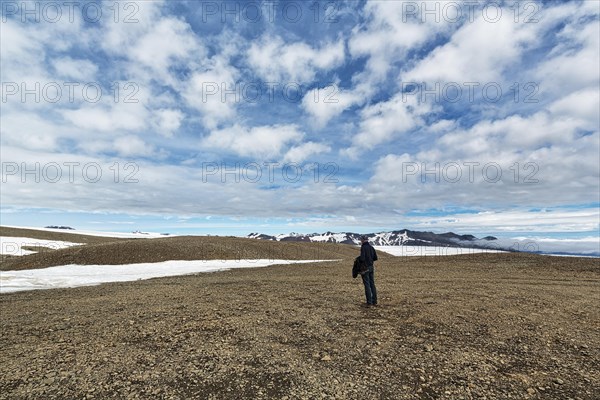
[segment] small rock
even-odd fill
[[[330,356],[328,355],[326,355],[322,357],[321,360],[322,361],[330,361],[332,360]]]
[[[426,344],[424,347],[424,349],[428,352],[434,351],[433,350],[433,346],[430,344]]]
[[[553,381],[556,383],[560,385],[563,385],[564,383],[564,381],[562,379],[558,378],[557,378]]]
[[[534,395],[536,393],[535,389],[531,388],[527,388],[527,393],[530,395]]]

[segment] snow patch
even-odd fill
[[[379,250],[395,256],[445,256],[466,254],[487,253],[503,253],[504,251],[489,249],[466,248],[431,246],[417,246],[404,245],[400,246],[372,246],[377,250]]]
[[[47,228],[17,226],[12,226],[2,225],[5,227],[10,228],[27,229],[41,231],[60,233],[102,237],[123,238],[154,238],[179,236],[180,235],[165,234],[153,232],[142,232],[138,231],[130,232],[117,232],[86,230],[77,230],[75,229],[71,230],[67,229]]]
[[[144,263],[120,265],[75,265],[75,264],[38,269],[15,271],[0,271],[0,294],[30,290],[60,288],[66,288],[96,285],[111,282],[123,282],[162,277],[185,275],[206,272],[222,271],[237,268],[251,268],[266,267],[272,265],[337,261],[335,260],[293,260],[257,259],[255,260],[231,260],[169,261],[154,263]]]
[[[63,241],[38,239],[22,237],[0,237],[0,254],[14,256],[23,256],[37,253],[35,251],[23,249],[23,247],[45,247],[56,250],[79,245],[83,243],[75,243]]]

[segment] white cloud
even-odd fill
[[[476,229],[480,232],[504,232],[508,234],[514,234],[518,232],[544,233],[557,232],[589,232],[599,229],[598,221],[600,217],[599,209],[587,208],[578,210],[543,209],[536,211],[520,209],[516,210],[502,210],[463,214],[454,214],[450,213],[441,217],[426,216],[412,217],[407,218],[408,223],[418,229],[445,229],[457,231],[467,231]]]
[[[157,131],[162,135],[166,137],[172,137],[176,131],[180,128],[184,115],[180,110],[172,109],[161,109],[154,111],[155,122]]]
[[[364,14],[367,21],[363,29],[357,29],[349,40],[349,47],[352,57],[358,57],[367,55],[371,56],[370,65],[366,68],[371,72],[379,72],[383,76],[391,66],[384,61],[403,54],[409,49],[422,44],[438,32],[444,31],[447,27],[445,22],[437,23],[432,19],[426,19],[425,23],[406,18],[405,7],[405,2],[399,1],[368,1],[364,8]]]
[[[239,71],[234,67],[229,64],[228,60],[216,55],[211,60],[209,68],[203,71],[195,72],[183,89],[182,93],[187,103],[201,113],[204,126],[209,129],[214,129],[225,122],[231,121],[236,113],[236,108],[240,100],[237,93],[228,95],[227,90],[235,90],[237,81],[239,76]]]
[[[504,70],[516,61],[529,44],[536,39],[535,32],[528,24],[517,24],[509,18],[503,18],[495,23],[490,23],[480,15],[474,22],[465,24],[454,34],[449,42],[433,51],[413,68],[402,75],[402,81],[407,82],[456,82],[460,83],[473,82],[484,84],[491,82],[501,82]]]
[[[25,76],[45,76],[44,65],[45,50],[43,42],[36,37],[35,31],[28,30],[26,25],[10,19],[2,23],[2,45],[0,49],[0,54],[2,58],[2,78],[3,82],[8,82],[13,81],[20,82]]]
[[[20,113],[12,113],[2,116],[1,132],[2,146],[12,145],[28,149],[49,151],[56,149],[58,145],[58,138],[66,133],[65,128],[58,124],[53,123],[35,113],[26,112]],[[67,131],[72,132],[72,130]]]
[[[512,239],[517,241],[512,246],[517,250],[522,249],[528,251],[539,251],[549,253],[583,254],[584,255],[588,254],[597,256],[600,255],[600,237],[587,237],[572,239],[562,239],[534,236],[529,237],[519,237]]]
[[[160,21],[164,4],[164,0],[151,1],[135,3],[135,7],[128,9],[129,13],[126,13],[136,22],[124,22],[124,16],[122,16],[118,23],[115,23],[113,18],[100,18],[101,38],[98,43],[104,51],[110,54],[115,54],[123,56],[129,56],[129,53],[139,39],[149,32]],[[111,11],[106,9],[110,16]]]
[[[119,134],[121,130],[136,131],[143,129],[147,123],[147,111],[140,103],[122,104],[115,104],[107,101],[102,104],[95,105],[87,103],[79,108],[72,110],[67,109],[60,111],[64,118],[75,126],[85,131],[99,131],[115,135]]]
[[[151,155],[153,152],[153,148],[138,137],[131,135],[120,137],[114,140],[114,150],[120,155],[124,157],[147,156]]]
[[[180,19],[172,18],[163,18],[158,20],[144,36],[140,37],[138,41],[132,43],[127,55],[132,62],[138,63],[151,70],[154,74],[153,78],[173,85],[178,81],[170,73],[169,68],[175,65],[181,64],[185,65],[194,62],[191,60],[200,60],[205,57],[206,51],[195,34],[191,30],[190,25]]]
[[[278,158],[284,149],[291,144],[299,142],[305,136],[296,125],[284,125],[262,126],[248,128],[237,124],[231,127],[211,132],[209,136],[204,139],[203,145],[210,148],[215,148],[232,151],[236,154],[245,157],[255,157],[270,160]]]
[[[318,127],[323,127],[332,119],[338,116],[351,107],[368,103],[371,98],[382,90],[397,86],[397,82],[388,80],[388,75],[395,69],[394,65],[405,58],[409,51],[432,40],[437,35],[449,32],[452,27],[444,21],[438,23],[430,18],[424,23],[405,18],[404,8],[406,2],[396,1],[369,1],[364,5],[363,16],[366,21],[364,25],[355,27],[350,34],[347,41],[350,55],[355,61],[367,57],[365,69],[355,73],[352,79],[353,86],[342,90],[335,94],[336,102],[328,103],[322,101],[314,102],[315,90],[306,94],[302,103],[303,108],[313,119],[314,124]]]
[[[300,145],[293,147],[287,151],[284,157],[283,162],[301,163],[313,155],[331,151],[331,148],[325,144],[312,142],[307,142]]]
[[[551,113],[568,118],[572,118],[587,122],[582,124],[581,128],[593,130],[598,128],[598,120],[599,116],[598,111],[600,108],[600,92],[593,88],[587,88],[571,93],[549,105],[548,109]]]
[[[530,106],[531,111],[517,105],[520,110],[506,116],[496,117],[498,110],[491,109],[493,117],[480,116],[470,128],[462,128],[460,121],[446,122],[440,131],[435,124],[427,130],[435,134],[421,149],[410,154],[381,156],[371,183],[371,189],[380,202],[389,199],[400,208],[413,207],[442,207],[446,205],[474,207],[484,204],[491,208],[506,204],[527,206],[540,205],[578,204],[598,201],[598,150],[600,146],[600,136],[597,111],[600,106],[598,91],[591,88],[598,86],[600,69],[598,64],[597,49],[597,23],[585,24],[582,30],[576,31],[574,27],[581,24],[581,15],[576,15],[557,37],[559,44],[551,51],[557,55],[542,63],[546,75],[539,83],[542,90],[539,95],[542,99],[537,107]],[[558,18],[558,11],[551,7],[544,16],[546,20],[538,26],[523,28],[497,25],[489,29],[521,29],[520,35],[489,40],[494,46],[485,46],[481,39],[489,36],[477,34],[476,30],[485,28],[477,24],[464,26],[454,35],[449,43],[437,49],[413,70],[402,76],[417,80],[456,80],[460,82],[477,79],[509,79],[505,73],[506,61],[521,59],[523,50],[540,40],[531,36],[532,31],[541,36]],[[496,183],[487,182],[480,169],[490,162],[501,167],[502,179]],[[461,165],[463,177],[458,183],[443,178],[443,168],[454,163]],[[463,163],[478,163],[479,167],[472,183],[465,180],[468,169]],[[561,70],[565,71],[568,64],[570,71],[565,81],[557,82]],[[482,64],[470,71],[465,62],[471,63],[470,57],[480,58],[472,65]],[[575,12],[578,5],[571,4],[558,6],[563,12],[565,7]],[[408,174],[406,168],[418,168],[417,174]],[[422,181],[424,169],[434,172]],[[517,40],[515,49],[507,48],[507,43]],[[582,68],[581,74],[572,71],[575,64]],[[439,183],[435,181],[436,170],[442,173]],[[531,175],[535,182],[523,183]],[[556,67],[550,62],[558,59]],[[497,55],[507,58],[498,61]],[[536,74],[542,70],[534,68]]]
[[[98,69],[97,65],[90,61],[85,59],[74,59],[70,57],[63,57],[53,60],[52,62],[56,75],[67,79],[67,81],[84,82],[95,82]]]
[[[547,112],[539,112],[527,117],[513,115],[503,119],[493,120],[482,120],[469,129],[465,130],[458,129],[450,132],[439,139],[437,143],[428,154],[437,157],[454,157],[458,158],[471,157],[479,157],[483,155],[492,156],[501,152],[519,151],[525,153],[547,146],[563,146],[573,142],[576,138],[577,131],[582,125],[582,121],[568,116],[552,115]]]
[[[344,60],[344,43],[341,39],[334,43],[324,43],[318,48],[314,48],[303,42],[286,43],[279,37],[273,37],[265,35],[258,42],[253,42],[248,51],[247,57],[249,65],[253,68],[257,75],[267,82],[288,83],[292,82],[301,84],[311,82],[315,77],[318,71],[326,71],[340,65]]]
[[[512,116],[500,121],[495,122],[490,126],[490,130],[486,130],[484,121],[477,125],[482,126],[482,134],[485,135],[490,142],[497,140],[496,143],[507,149],[523,152],[529,150],[538,149],[546,147],[560,147],[572,145],[576,146],[577,144],[580,129],[590,128],[585,120],[577,119],[572,115],[567,116],[563,115],[554,115],[550,113],[542,112],[538,112],[528,117]],[[599,131],[596,128],[596,137]],[[506,135],[503,141],[503,135]]]
[[[433,125],[429,126],[429,131],[436,133],[445,132],[452,131],[450,130],[456,129],[456,121],[444,119],[442,119],[433,124]]]
[[[163,17],[162,2],[144,2],[135,5],[137,23],[114,22],[112,11],[103,8],[103,16],[98,23],[86,25],[81,22],[81,13],[75,12],[73,16],[63,15],[59,22],[22,23],[17,19],[8,19],[2,26],[2,79],[8,78],[19,84],[24,82],[28,89],[51,83],[63,90],[58,102],[48,101],[41,89],[41,101],[33,101],[33,94],[22,102],[19,94],[10,99],[3,108],[3,142],[30,148],[42,148],[56,150],[68,139],[74,140],[77,148],[89,151],[106,151],[112,148],[114,139],[120,135],[153,131],[169,138],[179,127],[184,115],[173,107],[165,107],[165,101],[169,96],[163,92],[155,94],[155,88],[162,90],[161,85],[179,85],[180,80],[170,68],[174,66],[195,66],[205,55],[202,45],[187,23],[178,18]],[[103,90],[97,103],[85,97],[83,86],[90,82]],[[96,53],[102,49],[104,60],[97,64],[86,57],[87,52]],[[73,82],[75,86],[72,94],[64,82]],[[129,146],[119,143],[121,149],[127,153]],[[37,111],[37,115],[28,115],[24,110]],[[150,83],[153,79],[159,81],[158,85]],[[147,148],[139,154],[147,154]],[[95,93],[93,89],[85,93]]]
[[[148,143],[138,136],[131,134],[127,134],[113,138],[108,137],[94,138],[87,140],[82,140],[78,142],[77,147],[79,153],[93,157],[99,154],[115,154],[127,160],[134,160],[140,157],[144,157],[153,156],[154,159],[162,159],[166,155],[164,150],[157,150],[154,145]]]
[[[595,18],[582,26],[581,22],[575,18],[569,23],[557,34],[558,44],[551,52],[549,57],[541,61],[535,68],[533,74],[541,89],[541,96],[555,95],[560,96],[567,93],[600,85],[600,77],[598,51],[600,44],[600,26]],[[590,3],[585,1],[581,3]]]
[[[488,207],[498,207],[504,204],[527,206],[535,205],[554,206],[562,204],[575,204],[598,201],[598,150],[600,146],[600,134],[597,129],[591,134],[581,135],[579,130],[588,126],[586,122],[570,117],[554,116],[546,112],[541,112],[528,117],[515,116],[493,121],[481,121],[469,129],[456,129],[445,134],[416,153],[399,155],[391,154],[381,157],[375,165],[375,172],[368,186],[378,201],[390,203],[401,210],[415,207],[432,208],[448,206],[479,207],[484,204]]]
[[[310,120],[313,125],[320,128],[324,127],[331,119],[338,116],[351,106],[364,100],[357,91],[340,90],[338,83],[332,83],[308,91],[303,98],[301,104],[303,109],[311,118]]]
[[[364,108],[361,112],[361,120],[358,133],[352,139],[352,146],[343,150],[342,153],[352,158],[355,158],[362,153],[373,149],[377,146],[390,141],[394,139],[399,140],[398,136],[418,127],[423,123],[422,117],[431,111],[431,105],[427,103],[421,103],[420,105],[414,97],[404,97],[400,93],[388,101],[377,103]]]

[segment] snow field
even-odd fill
[[[254,260],[216,260],[194,261],[169,261],[154,263],[146,263],[119,265],[69,265],[18,271],[0,271],[0,294],[29,290],[60,288],[66,288],[97,285],[103,283],[133,281],[153,278],[184,275],[208,272],[222,271],[237,268],[251,268],[266,267],[272,265],[336,261],[334,260],[291,260],[258,259]]]

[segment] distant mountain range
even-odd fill
[[[488,248],[493,247],[497,238],[490,236],[482,238],[478,238],[472,235],[459,235],[451,232],[440,234],[403,229],[389,232],[385,232],[364,234],[372,245],[383,246],[432,246],[455,247]],[[252,233],[247,236],[249,238],[265,240],[281,241],[323,242],[332,243],[349,244],[353,245],[360,244],[360,238],[363,234],[348,232],[337,233],[331,232],[321,233],[302,234],[294,233],[278,235],[273,236],[259,233]]]

